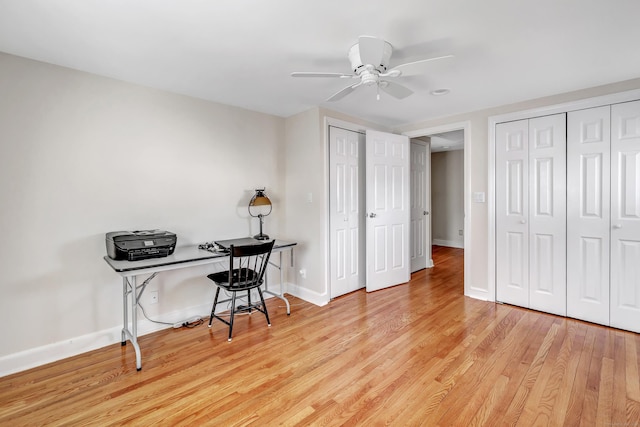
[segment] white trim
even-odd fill
[[[433,239],[433,245],[443,246],[447,247],[458,248],[464,249],[464,244],[457,241],[447,240],[437,239]]]
[[[496,279],[495,236],[495,222],[496,218],[495,203],[495,126],[499,123],[532,118],[541,116],[567,112],[632,101],[640,99],[640,89],[628,91],[583,99],[531,109],[513,112],[488,117],[488,185],[487,191],[488,239],[488,290],[491,301],[495,301],[496,288],[495,283]]]
[[[325,130],[327,134],[328,139],[328,127],[332,126],[340,128],[351,131],[362,133],[366,133],[366,130],[375,130],[372,128],[368,128],[368,127],[345,121],[331,117],[325,116]],[[326,138],[327,148],[329,148],[329,142]]]
[[[629,91],[584,99],[525,110],[506,113],[489,117],[489,124],[494,123],[494,124],[555,114],[613,104],[637,100],[640,99],[640,89],[636,89]]]
[[[462,129],[464,133],[464,168],[464,231],[464,248],[468,249],[471,248],[471,241],[472,231],[470,217],[470,198],[472,194],[471,185],[471,154],[470,150],[471,132],[471,121],[464,121],[439,126],[424,128],[402,133],[410,138],[430,135]],[[487,300],[484,289],[475,287],[471,282],[470,271],[470,260],[473,254],[466,253],[464,265],[464,295],[480,299]],[[478,290],[482,291],[479,294]]]
[[[122,325],[72,338],[0,357],[0,378],[12,374],[95,350],[121,342]],[[154,319],[171,324],[169,325],[154,323],[143,317],[141,312],[138,313],[138,337],[162,330],[171,328],[173,323],[182,323],[188,319],[198,316],[208,322],[211,309],[211,302],[190,307],[159,315],[161,317]],[[288,293],[318,306],[326,305],[327,301],[319,294],[291,283],[287,282],[284,287]],[[130,364],[135,365],[135,358],[131,355]],[[265,294],[265,299],[276,298],[271,295]],[[228,308],[221,307],[220,311],[228,310]],[[127,346],[131,346],[131,342],[127,341]]]
[[[0,378],[8,375],[81,354],[121,342],[122,325],[115,327],[72,338],[0,357]],[[208,303],[166,313],[161,315],[162,321],[173,324],[198,316],[208,320],[212,305]],[[172,327],[172,325],[154,323],[142,317],[143,313],[139,312],[138,331],[138,337]],[[131,358],[126,362],[135,365],[135,359],[131,353]],[[130,342],[126,341],[128,346],[132,346]]]
[[[292,283],[287,283],[286,287],[287,293],[317,306],[323,306],[328,304],[329,300],[327,293],[318,293],[307,288],[302,287]],[[293,307],[292,310],[293,313]]]

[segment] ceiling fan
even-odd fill
[[[377,99],[380,100],[380,89],[398,99],[404,99],[413,93],[411,89],[387,79],[410,75],[421,74],[429,62],[454,57],[450,55],[430,58],[401,64],[389,69],[389,60],[393,51],[392,45],[387,41],[371,36],[360,36],[357,43],[352,46],[348,52],[348,56],[353,74],[339,73],[311,72],[292,72],[291,77],[331,77],[347,79],[359,79],[356,83],[344,88],[327,99],[327,101],[335,101],[340,100],[360,86],[377,86]]]

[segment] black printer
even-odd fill
[[[142,230],[138,231],[119,231],[106,233],[106,243],[107,253],[109,257],[115,260],[127,260],[131,261],[162,257],[170,255],[174,252],[177,239],[175,234],[167,231],[157,230]]]

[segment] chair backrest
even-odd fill
[[[233,287],[241,289],[249,289],[261,285],[268,265],[269,260],[275,241],[273,240],[262,244],[235,246],[231,245],[229,249],[230,254],[229,283]]]

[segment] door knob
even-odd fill
[[[612,227],[615,229],[620,229],[622,228],[622,224],[616,224]]]
[[[429,215],[429,212],[428,211],[424,211],[423,214],[424,215]]]
[[[526,224],[526,219],[525,221],[524,219],[520,221],[520,224]]]
[[[375,218],[377,215],[374,213],[370,213],[369,216],[371,218]]]

